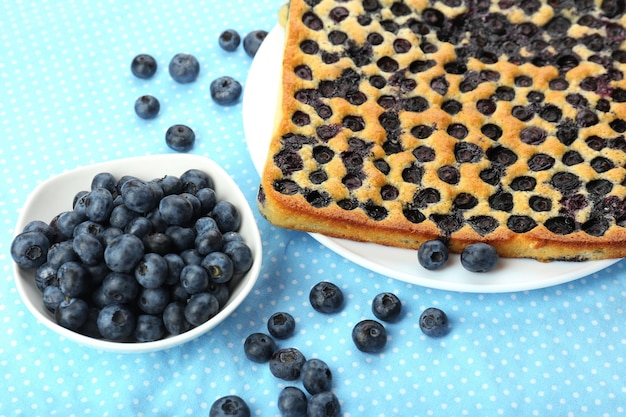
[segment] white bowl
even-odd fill
[[[204,157],[187,154],[165,154],[116,160],[78,168],[53,177],[38,185],[28,197],[17,221],[15,233],[20,233],[28,222],[35,220],[49,222],[62,211],[71,210],[73,199],[76,193],[82,190],[89,190],[93,176],[101,172],[109,172],[117,177],[124,175],[132,175],[145,180],[149,180],[167,175],[179,176],[188,169],[195,168],[205,171],[213,178],[217,199],[230,201],[241,211],[242,223],[239,231],[253,253],[253,266],[232,290],[229,300],[216,316],[203,324],[179,335],[171,336],[154,342],[118,342],[92,338],[75,332],[56,324],[53,314],[43,305],[41,292],[35,284],[34,271],[26,271],[14,264],[16,286],[23,302],[36,319],[55,332],[82,345],[102,350],[126,353],[150,352],[169,348],[185,343],[198,337],[218,325],[232,313],[242,302],[252,289],[258,277],[262,259],[262,249],[259,231],[250,206],[234,180],[216,163]]]

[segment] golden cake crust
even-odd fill
[[[503,1],[411,1],[291,0],[287,25],[281,89],[275,124],[259,193],[259,208],[264,217],[277,226],[324,234],[329,236],[407,248],[418,248],[423,241],[444,238],[455,253],[470,243],[486,242],[495,246],[502,257],[581,260],[623,257],[626,252],[626,178],[625,105],[622,54],[624,11],[578,10],[573,3],[558,8],[539,1],[521,2],[533,5],[532,11]],[[485,32],[535,31],[534,38],[506,48],[467,23],[478,16],[473,7],[482,7],[480,18]],[[443,31],[448,23],[464,27],[455,39],[441,40]],[[548,44],[539,53],[532,40]]]

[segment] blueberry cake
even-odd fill
[[[626,254],[626,45],[626,8],[624,0],[359,0],[291,0],[287,19],[282,79],[275,125],[258,197],[259,211],[274,225],[348,239],[414,249],[428,239],[443,239],[454,253],[473,242],[490,242],[503,257],[526,257],[544,261],[619,258]]]

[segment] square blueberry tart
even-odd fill
[[[258,195],[259,212],[273,225],[348,239],[406,248],[418,248],[426,239],[444,239],[454,253],[473,242],[488,242],[504,257],[522,257],[542,260],[588,260],[624,257],[626,253],[626,85],[626,18],[624,1],[540,0],[291,0],[287,22],[281,86],[275,125]]]

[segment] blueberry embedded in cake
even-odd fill
[[[626,8],[623,1],[485,1],[291,0],[287,26],[281,90],[276,125],[259,191],[259,210],[273,224],[342,238],[416,249],[424,241],[437,238],[447,240],[453,253],[474,242],[487,242],[498,249],[499,256],[578,260],[623,257],[626,252],[626,80]]]

